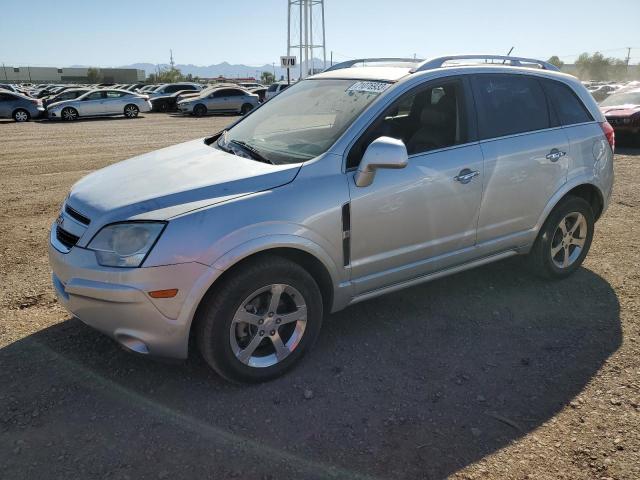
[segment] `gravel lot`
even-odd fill
[[[269,384],[247,387],[228,386],[210,372],[196,354],[186,363],[163,363],[126,354],[110,340],[69,317],[53,298],[46,253],[48,229],[71,185],[88,172],[131,156],[211,133],[234,120],[230,117],[184,118],[149,114],[138,119],[85,120],[74,123],[30,122],[26,125],[0,121],[0,269],[3,287],[0,291],[0,479],[130,478],[285,479],[344,478],[433,479],[437,478],[640,479],[640,273],[640,149],[620,148],[616,157],[616,186],[611,208],[598,223],[592,249],[583,268],[569,280],[547,283],[530,276],[516,258],[366,302],[326,318],[318,345],[294,372]]]

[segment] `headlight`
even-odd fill
[[[92,239],[87,248],[94,251],[98,263],[103,266],[116,267],[139,267],[144,260],[163,230],[166,224],[158,222],[132,222],[108,225],[102,228],[96,236]]]

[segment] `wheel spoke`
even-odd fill
[[[284,324],[291,323],[297,321],[302,320],[306,321],[307,317],[307,309],[306,305],[298,307],[299,308],[295,312],[279,315],[278,316],[281,325]]]
[[[276,284],[271,287],[271,295],[269,307],[267,312],[272,312],[275,314],[277,311],[278,306],[280,302],[281,296],[284,290],[284,286],[280,284]]]
[[[551,248],[551,254],[552,258],[555,258],[559,251],[563,249],[563,247],[562,243],[560,243],[556,246]]]
[[[273,344],[278,361],[283,360],[290,352],[286,345],[283,342],[280,336],[278,330],[274,335],[270,337]]]
[[[236,323],[246,323],[257,326],[260,325],[261,316],[254,314],[242,309],[240,309],[234,317],[233,322]]]
[[[573,237],[571,240],[571,244],[581,248],[584,246],[586,238]]]
[[[561,230],[563,236],[566,236],[567,232],[566,221],[566,217],[562,219],[559,225],[559,229]]]
[[[564,248],[564,252],[563,265],[562,263],[563,268],[565,268],[569,266],[569,258],[570,256],[569,245],[566,245]]]
[[[237,358],[243,363],[248,364],[251,357],[254,352],[261,342],[264,337],[259,336],[256,332],[256,334],[252,339],[248,345],[237,354]]]
[[[580,213],[574,224],[571,228],[568,233],[572,236],[574,236],[577,230],[581,231],[579,232],[583,234],[584,228],[585,226],[586,228],[586,221]]]

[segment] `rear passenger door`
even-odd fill
[[[540,80],[536,77],[523,74],[478,74],[471,79],[477,108],[479,132],[484,160],[483,194],[478,223],[477,244],[493,241],[491,249],[498,250],[524,245],[531,241],[532,230],[553,194],[567,181],[569,141],[549,105]]]

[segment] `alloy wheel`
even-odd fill
[[[62,110],[62,118],[65,120],[70,120],[68,121],[75,120],[77,117],[77,112],[73,109],[69,108]]]
[[[305,331],[307,323],[307,306],[305,300],[298,290],[289,285],[283,284],[273,284],[258,289],[248,296],[240,305],[235,314],[230,327],[230,342],[232,350],[237,359],[247,366],[260,368],[269,367],[281,362],[293,352],[300,342]]]
[[[556,229],[551,244],[551,258],[556,267],[561,269],[565,269],[573,265],[580,256],[585,244],[587,236],[587,221],[583,214],[578,212],[571,212],[562,219]]]
[[[133,105],[128,105],[125,109],[125,116],[127,116],[129,118],[133,118],[137,116],[138,114],[138,108]]]
[[[22,110],[18,110],[14,115],[14,119],[18,122],[24,122],[28,120],[28,113]]]

